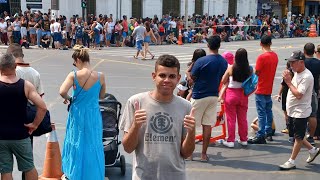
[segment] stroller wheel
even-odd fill
[[[125,175],[126,169],[126,164],[124,155],[121,155],[120,157],[120,161],[121,175]]]

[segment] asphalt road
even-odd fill
[[[296,161],[298,170],[289,171],[279,171],[277,166],[288,160],[291,152],[291,145],[287,142],[288,137],[279,132],[285,127],[284,118],[280,103],[274,101],[273,111],[277,132],[273,142],[263,145],[250,145],[244,148],[237,144],[234,149],[227,148],[220,145],[210,145],[208,152],[210,159],[208,163],[199,162],[199,157],[201,150],[201,143],[197,144],[194,156],[194,161],[190,161],[186,162],[188,179],[196,179],[198,180],[211,178],[222,179],[230,179],[237,178],[238,180],[245,179],[314,179],[319,177],[320,169],[320,158],[316,159],[312,164],[308,165],[305,161],[308,155],[307,149],[303,149]],[[141,92],[150,90],[154,87],[151,78],[151,74],[154,69],[155,60],[148,59],[144,61],[132,59],[136,49],[124,47],[126,48],[107,48],[100,50],[90,50],[91,63],[95,70],[106,73],[107,88],[107,92],[113,94],[124,105],[127,99],[132,95]],[[25,61],[30,62],[32,66],[40,72],[45,92],[44,98],[51,113],[52,121],[56,123],[57,131],[61,151],[63,144],[67,114],[66,106],[58,93],[59,88],[68,73],[74,69],[72,65],[73,61],[71,57],[72,51],[29,49],[24,51],[25,55]],[[284,59],[289,57],[294,50],[302,50],[305,43],[312,42],[317,45],[320,38],[299,38],[295,39],[283,39],[273,40],[273,44],[272,49],[279,54],[279,62],[273,89],[273,94],[276,95],[280,89],[281,74],[285,67],[286,62]],[[194,49],[203,48],[207,50],[206,44],[188,44],[181,46],[173,45],[151,46],[151,52],[155,54],[156,58],[162,54],[169,54],[174,55],[180,60],[182,68],[182,73],[186,68],[186,64],[191,60]],[[254,66],[257,56],[262,52],[258,41],[243,41],[239,42],[223,43],[220,50],[221,53],[227,50],[234,53],[239,48],[244,48],[248,51],[250,64]],[[45,153],[46,136],[35,138],[34,160],[37,170],[41,175]],[[127,163],[127,172],[125,176],[120,176],[120,168],[108,168],[105,175],[111,179],[131,179],[132,165],[132,155],[124,152],[121,146],[121,152],[125,155]],[[254,99],[254,95],[249,97],[248,124],[257,116]],[[14,179],[21,179],[20,175],[15,166],[14,175]],[[220,129],[213,129],[214,134],[220,133]],[[2,46],[0,52],[5,52]],[[317,145],[319,148],[319,141]]]

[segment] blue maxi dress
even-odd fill
[[[71,180],[104,180],[105,176],[105,164],[102,137],[102,119],[99,104],[99,94],[101,86],[100,81],[100,74],[96,83],[91,87],[88,90],[82,89],[82,91],[76,76],[76,72],[75,72],[73,96],[77,96],[73,101],[69,111],[66,129],[66,133],[63,147],[62,160],[62,172]]]

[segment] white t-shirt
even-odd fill
[[[6,22],[2,23],[0,21],[0,26],[1,32],[5,33],[6,31],[7,33],[7,23]]]
[[[112,22],[106,22],[105,25],[106,29],[107,27],[107,32],[108,34],[112,33],[112,31],[114,28],[114,23]]]
[[[171,28],[176,28],[177,26],[176,22],[174,21],[170,21],[169,23],[171,26]]]
[[[36,90],[40,96],[41,95],[44,94],[44,89],[43,91],[42,84],[40,78],[40,74],[33,68],[29,66],[19,66],[19,64],[16,68],[16,73],[17,77],[21,78],[22,79],[26,80],[33,84],[35,86]]]
[[[54,33],[55,32],[61,32],[61,27],[60,23],[56,22],[53,24]]]
[[[141,109],[146,109],[147,115],[147,122],[140,127],[138,138],[138,144],[134,152],[133,160],[132,177],[133,180],[149,180],[153,179],[162,180],[186,180],[185,162],[180,153],[181,149],[181,143],[182,139],[186,134],[186,130],[184,127],[184,119],[185,115],[188,115],[192,107],[189,101],[175,95],[174,96],[172,101],[168,103],[162,103],[152,98],[149,92],[144,92],[130,97],[126,104],[120,124],[120,129],[128,132],[133,122],[134,114],[134,103],[138,100]]]
[[[299,73],[294,72],[294,76],[291,82],[297,89],[303,95],[301,99],[297,99],[292,93],[289,88],[289,90],[287,95],[287,99],[286,106],[287,114],[289,117],[298,118],[305,118],[309,117],[312,111],[311,105],[312,95],[314,83],[314,79],[312,73],[306,68],[303,72]]]

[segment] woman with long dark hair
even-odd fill
[[[144,45],[144,57],[142,58],[143,60],[146,59],[147,54],[148,52],[151,56],[151,59],[154,59],[154,55],[150,52],[149,45],[149,44],[151,41],[151,35],[155,40],[156,38],[153,32],[153,31],[150,26],[150,22],[148,21],[146,21],[145,24],[146,32],[145,30]]]
[[[243,90],[241,86],[244,81],[253,73],[253,68],[250,68],[248,60],[248,55],[246,49],[241,48],[236,51],[234,64],[229,66],[222,79],[222,83],[228,86],[225,97],[225,106],[228,128],[228,136],[227,140],[223,142],[224,145],[231,148],[234,147],[235,137],[235,131],[236,119],[238,123],[238,132],[240,137],[239,144],[246,146],[247,145],[248,133],[247,115],[248,105],[248,96],[245,95]]]

